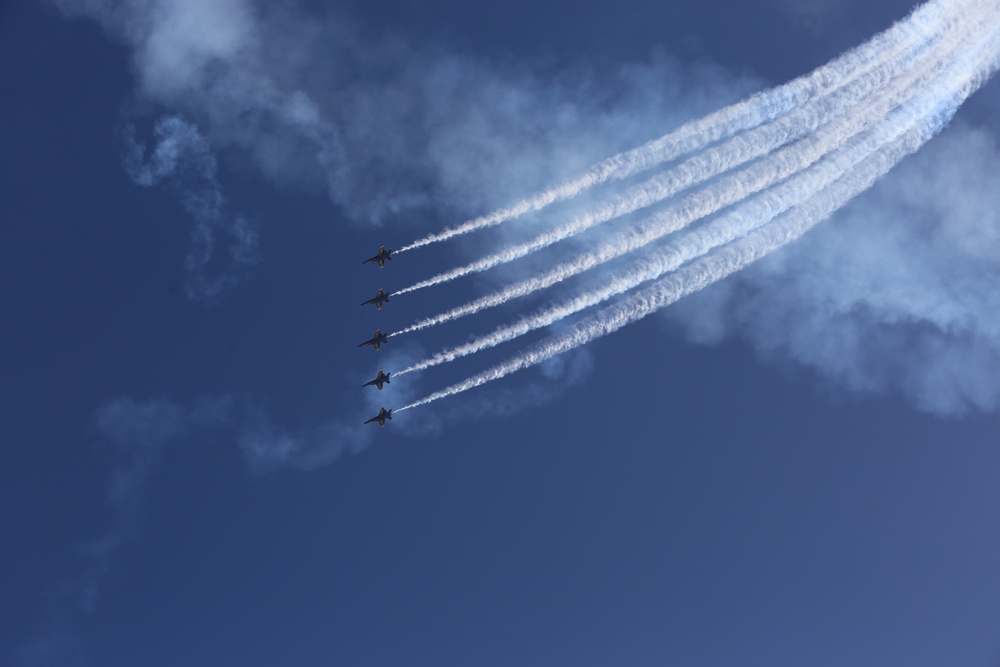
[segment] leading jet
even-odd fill
[[[393,259],[391,257],[393,250],[387,250],[383,244],[380,249],[377,255],[363,261],[362,263],[377,262],[380,268],[384,268],[384,261]]]
[[[374,380],[368,382],[361,386],[363,387],[375,385],[380,392],[383,388],[383,384],[390,384],[390,374],[387,374],[380,370],[377,376]]]
[[[374,304],[380,311],[384,301],[387,304],[392,293],[387,293],[380,287],[375,297],[366,301],[361,303],[362,306],[369,304]]]
[[[392,420],[391,409],[387,411],[383,406],[378,415],[364,422],[366,424],[375,422],[379,423],[380,427],[384,427],[386,419]]]
[[[373,338],[358,345],[362,347],[366,345],[372,345],[376,351],[380,349],[380,344],[387,342],[388,336],[389,335],[381,333],[380,329],[377,329]]]

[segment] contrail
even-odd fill
[[[752,231],[785,211],[806,201],[831,184],[884,144],[895,139],[905,128],[903,123],[883,123],[871,132],[854,137],[849,144],[815,166],[768,190],[724,215],[691,232],[680,239],[637,260],[628,272],[614,275],[598,289],[577,296],[462,345],[436,354],[405,369],[398,374],[426,369],[492,347],[553,323],[629,290],[644,282],[656,279],[689,261]],[[913,77],[903,77],[893,85],[896,93],[911,91],[903,97],[915,96],[921,79],[939,73],[955,45],[968,36],[967,31],[957,31],[948,42],[942,44],[943,55],[935,62],[934,70],[914,64],[920,75],[916,81]],[[622,254],[635,248],[648,235],[642,230],[625,232],[596,252],[580,256],[567,270],[586,267],[610,251]],[[554,277],[565,267],[561,267],[541,278]],[[669,222],[669,215],[664,213],[653,217]],[[880,116],[887,111],[875,111]],[[633,237],[637,243],[628,243]],[[530,280],[518,285],[528,285]]]
[[[860,103],[913,63],[914,58],[929,48],[931,40],[926,40],[873,67],[830,94],[813,100],[779,119],[736,136],[717,146],[711,147],[663,173],[628,189],[608,202],[594,207],[559,226],[544,232],[527,242],[513,246],[464,266],[453,269],[400,290],[399,295],[453,280],[471,273],[480,272],[516,259],[590,229],[609,220],[622,216],[664,200],[685,189],[713,178],[740,165],[764,156],[779,147],[807,135],[838,114]],[[938,25],[931,37],[937,37],[941,31]]]
[[[925,34],[926,27],[938,19],[946,6],[949,10],[956,4],[933,0],[923,5],[885,31],[808,74],[778,87],[754,95],[747,99],[684,125],[674,131],[640,147],[626,151],[600,162],[576,177],[489,214],[473,219],[453,228],[425,237],[395,251],[404,252],[499,224],[525,214],[538,211],[554,203],[569,199],[592,187],[614,180],[623,179],[685,154],[700,150],[710,144],[774,119],[791,111],[811,98],[826,94],[865,70],[879,58],[908,47]]]
[[[842,150],[787,182],[769,190],[678,240],[637,259],[627,271],[613,275],[600,288],[580,294],[512,324],[499,327],[493,332],[462,345],[440,352],[397,373],[401,375],[439,365],[495,346],[556,322],[632,289],[641,283],[653,280],[718,247],[744,236],[788,210],[807,201],[856,166],[889,140],[888,134],[898,135],[899,128],[894,132],[886,132],[886,127],[877,132],[857,139],[850,147]]]
[[[410,404],[401,409],[416,407],[456,394],[505,376],[617,330],[742,269],[776,249],[793,241],[873,184],[901,160],[918,149],[945,126],[962,102],[985,82],[1000,63],[1000,34],[994,25],[988,39],[979,41],[951,66],[947,74],[908,105],[894,114],[893,122],[913,125],[897,139],[871,156],[813,199],[781,216],[778,220],[755,230],[746,236],[634,293],[617,304],[607,307],[499,365],[453,386]],[[994,8],[992,21],[997,20]]]
[[[546,273],[511,285],[499,291],[419,322],[390,335],[413,332],[469,315],[551,286],[606,262],[639,249],[684,227],[694,221],[710,215],[774,184],[806,168],[911,97],[946,65],[945,58],[967,33],[948,25],[947,37],[935,50],[925,54],[930,63],[920,59],[910,61],[909,71],[892,80],[888,90],[856,113],[845,113],[808,137],[735,174],[729,176],[598,244],[595,248],[555,267]],[[803,179],[779,187],[771,197],[789,202],[785,208],[805,199],[823,186],[813,186],[815,180]]]

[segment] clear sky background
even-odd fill
[[[4,237],[0,247],[0,665],[33,666],[757,665],[779,666],[1000,665],[1000,450],[997,445],[1000,375],[994,285],[1000,274],[996,82],[975,95],[946,132],[859,201],[763,266],[556,362],[400,417],[382,429],[359,422],[506,358],[502,348],[396,381],[379,395],[362,382],[540,305],[537,301],[391,341],[378,355],[356,346],[378,326],[390,331],[481,293],[516,268],[400,297],[379,312],[356,305],[381,286],[391,291],[502,244],[501,231],[398,256],[381,271],[359,260],[499,206],[745,95],[809,71],[907,14],[907,1],[579,1],[301,3],[281,11],[232,0],[171,27],[167,3],[124,3],[117,14],[98,2],[8,0],[0,4],[0,181]],[[173,117],[194,132],[177,174],[140,173],[134,150],[154,145],[156,123]],[[226,203],[207,212],[192,195],[223,195]],[[165,24],[161,42],[134,37]]]

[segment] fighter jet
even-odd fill
[[[384,268],[384,262],[387,260],[391,260],[392,250],[386,250],[386,246],[382,245],[377,255],[363,261],[362,263],[377,262],[380,268]]]
[[[386,419],[391,420],[392,418],[391,414],[392,410],[391,409],[387,411],[383,406],[378,415],[364,422],[366,424],[375,422],[379,423],[380,427],[384,427]]]
[[[380,370],[377,376],[374,380],[368,382],[361,386],[363,387],[375,385],[380,392],[383,388],[383,384],[387,384],[390,383],[390,374],[387,374]]]
[[[362,347],[366,345],[372,345],[376,351],[380,349],[381,344],[387,341],[388,335],[381,333],[380,329],[377,329],[373,338],[358,345]]]
[[[374,304],[380,311],[383,302],[388,303],[392,293],[387,293],[380,287],[375,297],[364,302],[360,305]]]

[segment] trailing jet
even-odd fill
[[[376,351],[380,349],[380,345],[388,340],[388,335],[381,333],[380,329],[377,329],[373,338],[358,345],[362,347],[366,345],[372,345]]]
[[[376,305],[377,309],[380,310],[383,302],[388,303],[392,293],[387,293],[380,287],[375,297],[366,301],[361,304],[363,306],[368,304],[372,304]]]
[[[374,380],[368,382],[361,386],[363,387],[375,385],[380,392],[383,388],[383,384],[387,384],[390,383],[390,374],[387,374],[380,370],[377,376]]]
[[[382,245],[377,255],[363,261],[362,263],[377,262],[380,268],[384,268],[384,262],[387,260],[391,260],[391,257],[393,250],[386,250],[386,246]]]
[[[386,419],[392,420],[391,409],[387,411],[383,406],[378,415],[364,422],[366,424],[375,422],[379,423],[380,427],[384,427]]]

